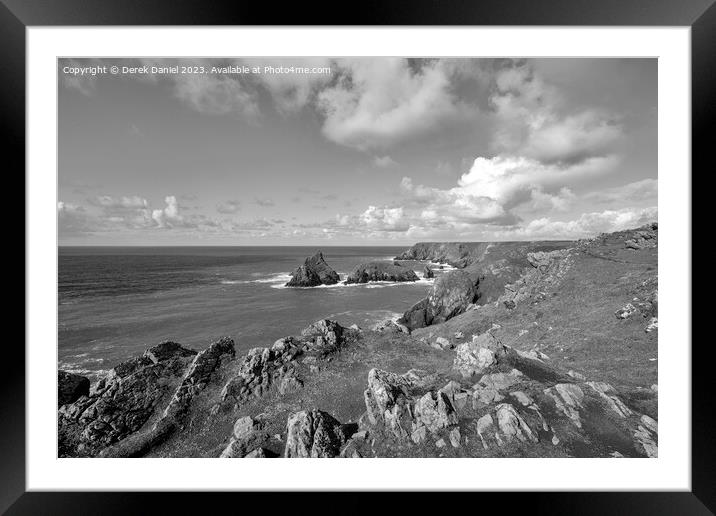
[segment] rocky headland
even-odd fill
[[[166,341],[115,367],[108,376],[91,385],[75,375],[59,374],[59,454],[64,457],[213,457],[236,458],[307,457],[650,457],[658,456],[657,368],[658,314],[658,225],[652,225],[574,242],[522,242],[483,244],[417,244],[397,259],[447,263],[459,269],[438,275],[427,296],[396,321],[387,320],[370,329],[347,328],[332,320],[319,320],[300,333],[238,356],[232,339],[219,339],[200,352]],[[361,265],[357,279],[385,277]],[[382,269],[393,271],[410,268],[387,262]]]

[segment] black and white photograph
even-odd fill
[[[57,59],[57,458],[75,458],[658,458],[658,58],[440,58],[368,57],[143,57],[64,57]]]

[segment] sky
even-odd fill
[[[59,59],[58,64],[58,232],[60,245],[410,245],[419,241],[483,241],[575,239],[638,226],[657,219],[657,59],[409,59],[380,58],[128,59]]]

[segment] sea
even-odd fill
[[[281,337],[299,334],[301,330],[316,320],[328,318],[347,326],[354,324],[367,328],[384,319],[398,317],[408,308],[425,296],[434,279],[423,279],[424,262],[400,262],[415,269],[421,279],[413,283],[379,282],[364,284],[322,286],[311,288],[289,288],[284,286],[293,270],[318,249],[312,247],[59,247],[58,252],[58,365],[60,369],[87,375],[94,381],[116,365],[165,340],[171,340],[197,350],[204,349],[220,337],[231,336],[239,354],[255,347],[268,347]],[[406,247],[321,247],[325,260],[343,279],[360,263],[378,260],[392,261]],[[436,277],[452,268],[432,263]]]

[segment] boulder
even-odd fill
[[[486,332],[478,336],[474,336],[472,341],[458,345],[456,349],[456,355],[453,364],[453,368],[457,370],[463,377],[468,378],[474,375],[483,374],[491,367],[497,365],[501,358],[505,356],[507,352],[507,348],[490,332]]]
[[[80,375],[60,370],[58,372],[58,408],[63,405],[74,402],[82,396],[89,396],[90,383],[88,378]]]
[[[339,275],[326,262],[321,251],[319,251],[314,255],[307,258],[304,263],[293,271],[291,280],[284,286],[291,287],[314,287],[320,285],[329,285],[338,283],[340,279]]]
[[[405,324],[408,328],[413,329],[443,322],[466,311],[468,307],[476,301],[479,296],[478,286],[480,277],[463,270],[459,270],[444,274],[436,279],[427,298],[422,300],[406,311],[398,322]]]
[[[342,424],[329,414],[319,410],[303,411],[295,413],[288,418],[287,427],[287,435],[284,456],[288,458],[308,458],[321,458],[336,457],[340,455],[340,449],[347,440]]]
[[[345,282],[346,284],[365,283],[376,281],[405,282],[412,282],[420,280],[415,272],[410,268],[394,263],[376,261],[362,264],[355,268],[353,272],[348,276]]]

